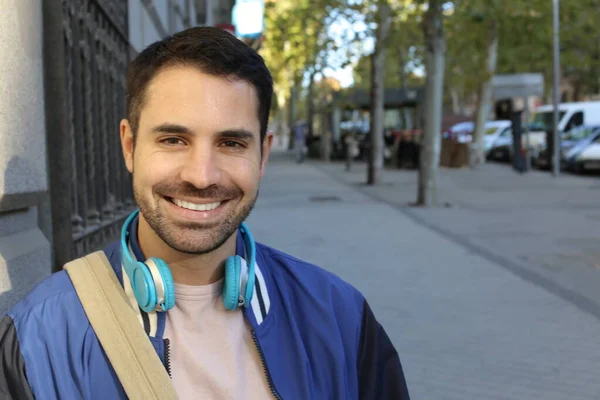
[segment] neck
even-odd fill
[[[171,271],[175,283],[197,286],[206,285],[216,282],[222,278],[224,274],[224,263],[226,259],[236,253],[236,240],[237,234],[235,233],[220,247],[209,253],[197,255],[180,252],[174,249],[164,242],[148,224],[146,220],[140,215],[138,226],[138,242],[142,252],[146,258],[155,257],[164,260],[168,265]]]

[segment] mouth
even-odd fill
[[[192,202],[174,198],[166,197],[168,201],[181,208],[192,211],[207,212],[212,211],[218,208],[222,205],[228,200],[199,203],[201,202]]]

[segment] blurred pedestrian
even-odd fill
[[[296,158],[296,163],[303,163],[305,155],[306,139],[308,128],[308,123],[299,118],[294,126],[294,143]]]
[[[346,149],[345,164],[345,170],[350,172],[352,161],[360,154],[359,144],[354,130],[349,130],[344,137],[345,149]]]

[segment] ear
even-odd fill
[[[271,131],[267,131],[266,136],[264,139],[262,146],[262,150],[261,171],[261,177],[263,177],[265,173],[266,169],[266,166],[268,161],[273,140],[273,134]]]
[[[133,132],[129,123],[127,119],[123,119],[120,123],[120,136],[123,154],[126,166],[130,173],[134,172],[133,171],[133,163],[134,141]]]

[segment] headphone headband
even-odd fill
[[[248,258],[247,262],[248,268],[248,277],[246,285],[244,297],[246,298],[245,305],[247,307],[252,298],[252,295],[254,290],[255,278],[256,252],[254,239],[251,233],[246,224],[243,221],[240,227],[240,231],[245,238],[244,242],[246,251]]]
[[[129,229],[132,225],[133,221],[139,213],[139,209],[137,209],[131,213],[124,223],[121,233],[121,249],[122,257],[124,257],[127,262],[132,263],[134,262],[129,251],[128,238],[130,235]]]

